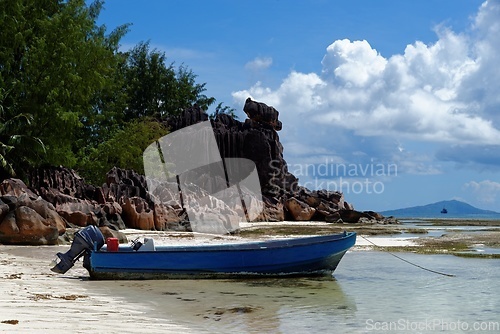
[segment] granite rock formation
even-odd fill
[[[119,237],[122,241],[127,239],[119,231],[126,228],[150,230],[168,230],[191,231],[192,227],[185,210],[175,182],[164,182],[153,194],[149,194],[145,177],[133,171],[114,168],[108,172],[105,183],[101,186],[88,185],[74,170],[62,167],[43,167],[31,175],[29,189],[21,180],[9,179],[0,184],[0,243],[54,244],[67,228],[83,227],[92,224],[100,227],[104,234]],[[222,158],[244,158],[252,160],[256,165],[262,192],[262,211],[254,221],[312,220],[336,223],[387,222],[384,217],[374,212],[357,212],[340,192],[323,190],[310,190],[299,185],[298,179],[290,173],[283,157],[283,148],[277,132],[282,128],[277,109],[248,98],[243,109],[248,118],[241,122],[224,113],[218,114],[211,122],[218,147]],[[205,111],[195,105],[179,115],[166,121],[168,127],[173,131],[210,119]],[[246,209],[237,206],[230,208],[210,196],[206,197],[221,212],[215,212],[213,219],[220,219],[223,212],[226,217],[237,217],[237,211]],[[223,180],[210,180],[202,173],[191,177],[198,177],[201,184],[208,184],[219,189]],[[232,231],[233,220],[229,218],[225,225],[228,231]],[[201,216],[209,214],[201,206],[196,212]],[[210,185],[206,190],[210,194]]]
[[[357,223],[362,218],[380,222],[385,218],[373,212],[361,212],[355,211],[352,205],[345,200],[343,194],[335,191],[319,190],[312,191],[299,185],[298,179],[288,171],[287,164],[283,157],[283,147],[279,139],[278,131],[283,127],[279,119],[279,112],[274,108],[263,103],[254,101],[248,98],[244,106],[244,111],[248,117],[243,123],[226,114],[218,114],[212,122],[213,130],[219,149],[222,158],[244,158],[252,160],[256,165],[263,196],[264,210],[255,221],[281,221],[285,219],[296,220],[315,220],[344,223]],[[180,116],[170,119],[167,123],[173,131],[209,119],[200,107],[194,106],[183,112]]]
[[[15,179],[6,179],[0,185],[0,243],[11,244],[46,245],[56,244],[60,235],[66,231],[66,223],[62,217],[57,213],[53,205],[44,200],[29,189],[21,180]]]

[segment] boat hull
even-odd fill
[[[92,279],[117,279],[208,278],[230,278],[282,276],[308,276],[331,275],[348,249],[355,244],[356,233],[350,232],[338,234],[322,236],[233,244],[194,246],[170,246],[156,247],[156,251],[134,251],[129,247],[120,247],[117,252],[99,251],[90,251],[83,263],[88,270]]]

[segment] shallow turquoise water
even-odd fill
[[[442,255],[422,255],[407,253],[397,253],[408,260],[430,269],[457,275],[453,277],[447,277],[428,272],[405,263],[386,253],[369,251],[351,251],[346,254],[332,279],[271,279],[249,280],[182,280],[103,282],[88,282],[89,287],[149,306],[151,316],[184,325],[194,333],[366,333],[404,332],[425,333],[439,332],[468,333],[473,332],[500,333],[500,283],[500,259],[473,259]]]

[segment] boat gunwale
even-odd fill
[[[140,253],[145,254],[149,253],[174,252],[195,252],[226,251],[251,251],[279,249],[286,248],[317,245],[318,244],[336,242],[353,238],[356,239],[356,232],[347,232],[343,233],[295,238],[291,238],[270,240],[232,243],[211,245],[178,245],[174,246],[168,245],[159,245],[155,247],[155,250],[144,250],[134,251],[130,246],[120,246],[118,252],[110,252],[106,250],[91,250],[91,253],[104,254],[119,254]]]

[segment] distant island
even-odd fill
[[[385,216],[393,216],[397,218],[467,218],[500,219],[500,213],[495,211],[479,209],[467,203],[456,200],[451,200],[447,201],[442,201],[426,205],[383,211],[380,213]]]

